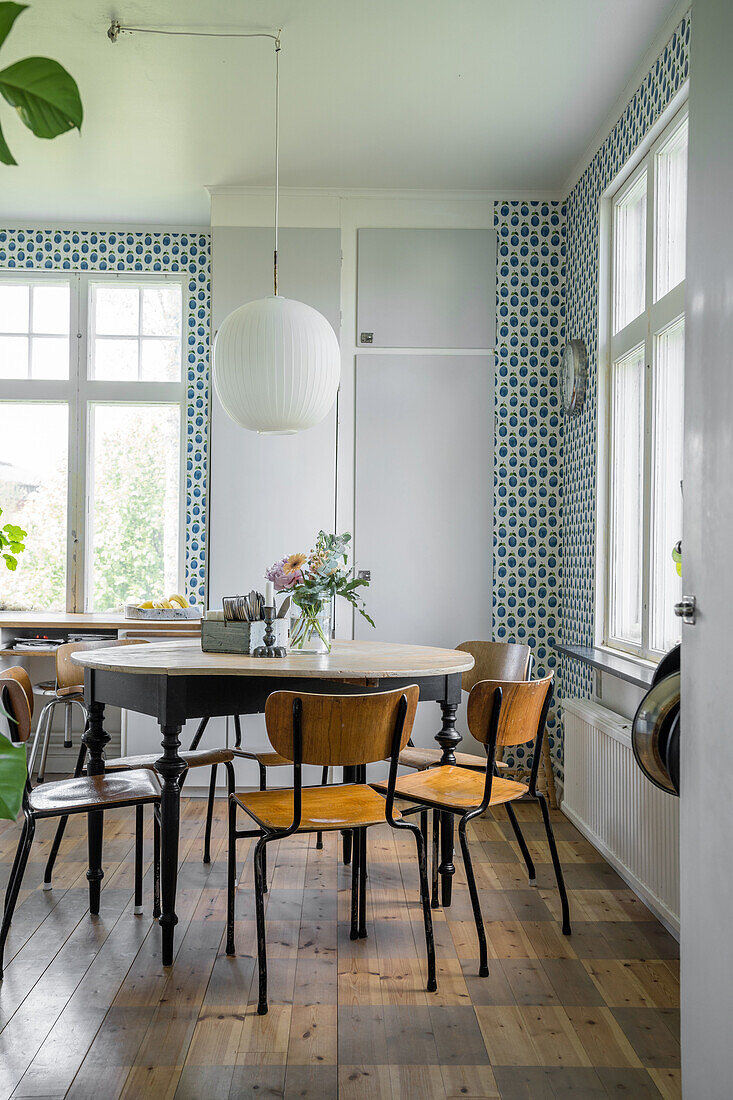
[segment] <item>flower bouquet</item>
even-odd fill
[[[348,563],[348,550],[351,534],[331,535],[320,530],[315,546],[308,554],[296,553],[275,563],[265,572],[266,579],[273,582],[275,591],[290,594],[297,613],[291,623],[290,647],[307,652],[328,653],[331,647],[331,604],[334,596],[342,596],[374,627],[374,622],[367,613],[359,589],[368,586],[369,582],[366,578],[353,578]]]

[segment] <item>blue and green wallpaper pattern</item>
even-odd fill
[[[497,335],[495,361],[495,392],[493,630],[495,640],[530,644],[535,658],[534,675],[545,675],[557,667],[553,644],[558,638],[560,619],[563,424],[559,391],[560,355],[565,337],[565,288],[566,214],[564,202],[507,200],[495,203],[494,220],[498,241],[497,274]],[[562,747],[558,719],[558,689],[547,725],[554,766],[562,772]],[[520,746],[504,759],[521,771],[531,766],[531,756]]]
[[[186,395],[186,457],[185,590],[189,600],[203,602],[205,594],[206,566],[206,509],[209,442],[209,363],[211,295],[210,280],[210,234],[201,232],[15,228],[0,230],[0,271],[5,270],[186,274],[188,278],[184,304]]]
[[[600,198],[689,76],[690,26],[689,12],[681,21],[619,119],[567,197],[567,338],[582,338],[587,346],[589,378],[582,415],[566,423],[564,442],[564,504],[562,530],[563,562],[562,635],[565,644],[594,645],[594,620],[597,438],[599,227]],[[564,696],[590,697],[593,691],[590,667],[563,657],[561,679]]]

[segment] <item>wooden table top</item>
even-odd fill
[[[475,662],[470,654],[453,650],[393,643],[350,641],[334,641],[330,654],[320,655],[290,652],[286,658],[256,658],[252,656],[203,652],[198,638],[78,652],[71,657],[75,662],[91,669],[132,674],[164,674],[172,676],[244,676],[291,677],[338,679],[376,679],[455,674],[470,670]]]

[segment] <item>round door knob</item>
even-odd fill
[[[682,618],[683,622],[691,625],[695,623],[696,609],[696,600],[695,595],[683,595],[682,600],[674,604],[674,612],[677,617]]]

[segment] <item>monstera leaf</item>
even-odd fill
[[[77,84],[67,71],[57,62],[44,57],[29,57],[15,63],[0,71],[0,94],[11,106],[16,108],[22,121],[37,137],[51,139],[74,128],[81,129],[83,110]],[[0,2],[0,47],[5,41],[16,19],[28,6],[11,2]],[[13,165],[17,164],[0,129],[0,162]]]
[[[14,744],[0,733],[0,818],[14,821],[20,809],[27,775],[26,754],[26,748],[24,744]]]

